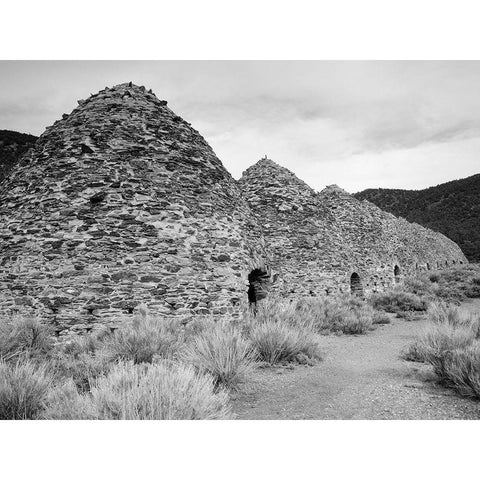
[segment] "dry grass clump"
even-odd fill
[[[438,278],[437,283],[441,291],[436,293],[441,298],[441,293],[460,301],[465,298],[480,298],[480,266],[477,264],[469,264],[460,267],[456,267],[438,271]]]
[[[408,311],[421,312],[426,311],[428,307],[428,302],[416,294],[406,291],[401,287],[397,287],[387,292],[373,294],[369,300],[372,306],[376,309],[385,311],[391,313],[399,313]]]
[[[427,314],[429,323],[423,335],[403,353],[403,358],[407,360],[424,362],[432,365],[441,382],[447,386],[454,388],[463,395],[480,398],[480,317],[462,315],[457,308],[444,304],[433,304]]]
[[[121,362],[115,365],[108,374],[98,378],[90,393],[80,395],[72,383],[67,383],[52,393],[49,398],[50,403],[42,414],[42,418],[53,419],[147,420],[183,420],[206,419],[228,419],[232,416],[226,391],[215,386],[213,377],[197,372],[192,366],[179,364],[170,361],[162,360],[159,364],[139,364]]]
[[[41,366],[37,366],[29,360],[24,359],[20,359],[16,362],[8,363],[0,359],[0,419],[5,420],[11,420],[32,419],[36,418],[45,407],[50,389],[52,386],[52,378],[45,365]]]
[[[283,323],[295,328],[307,329],[320,334],[338,333],[353,334],[363,334],[372,328],[375,313],[371,306],[353,296],[348,295],[341,297],[326,297],[306,298],[293,302],[287,302],[275,298],[267,299],[263,301],[254,320],[258,323],[270,321]]]
[[[92,390],[91,397],[99,418],[104,419],[150,420],[201,419],[222,419],[231,417],[227,393],[223,390],[216,388],[214,379],[209,375],[199,373],[191,366],[164,361],[158,364],[148,365],[135,365],[131,363],[121,363],[113,368],[109,374],[98,379],[96,385]]]
[[[19,356],[26,357],[46,356],[53,346],[52,332],[49,327],[36,317],[20,315],[13,315],[0,320],[0,358],[7,360],[16,360]]]
[[[409,361],[422,363],[426,361],[425,352],[425,348],[419,340],[416,340],[405,348],[403,350],[400,355],[402,359]]]
[[[251,344],[244,338],[239,330],[223,322],[220,322],[194,336],[185,348],[182,358],[185,362],[192,365],[201,371],[212,375],[217,385],[221,385],[231,389],[236,389],[240,385],[246,383],[254,368],[254,353]]]
[[[65,383],[55,387],[50,390],[47,399],[45,407],[39,415],[39,418],[53,420],[88,420],[97,419],[98,415],[90,396],[87,394],[80,394],[73,380],[67,380]]]
[[[285,323],[272,321],[266,321],[253,327],[249,333],[249,338],[256,353],[258,360],[271,364],[298,363],[307,363],[311,364],[320,359],[321,355],[318,340],[315,334],[312,330],[305,328],[292,326]]]
[[[100,353],[90,353],[83,352],[76,354],[56,353],[50,362],[50,367],[55,376],[58,381],[64,381],[71,380],[80,392],[84,392],[89,391],[95,379],[105,373],[110,369],[111,365],[106,356]]]
[[[390,318],[385,312],[381,311],[375,311],[373,312],[372,321],[373,325],[382,324],[387,324],[391,323],[391,319]]]
[[[476,340],[464,348],[446,352],[444,358],[442,366],[443,379],[446,384],[458,391],[461,395],[480,399],[480,341]]]
[[[127,361],[131,360],[135,363],[151,363],[155,357],[168,358],[174,358],[177,354],[183,343],[181,336],[182,330],[178,320],[139,315],[134,317],[131,323],[117,330],[110,336],[105,339],[103,343],[104,353],[110,361],[114,361],[118,360]]]

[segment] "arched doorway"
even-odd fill
[[[426,266],[427,270],[430,270],[431,268],[429,263],[426,263]]]
[[[394,279],[395,283],[399,283],[400,281],[400,267],[397,265],[395,265],[394,268]]]
[[[360,276],[355,272],[351,275],[350,279],[350,283],[351,293],[354,295],[359,296],[363,296],[363,288]]]
[[[250,304],[256,304],[260,300],[264,299],[267,295],[267,285],[269,277],[268,273],[264,269],[256,269],[252,270],[248,276],[249,287],[248,288],[248,298]]]

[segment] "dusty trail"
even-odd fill
[[[459,397],[453,392],[437,385],[431,367],[421,364],[404,361],[399,356],[402,349],[421,333],[425,325],[425,320],[410,322],[394,318],[391,324],[377,327],[375,331],[363,336],[324,337],[324,360],[316,366],[259,370],[255,377],[256,385],[253,393],[240,395],[233,403],[238,419],[480,419],[480,402]],[[480,312],[480,299],[463,305],[463,310]]]

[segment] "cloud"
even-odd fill
[[[159,97],[169,101],[169,106],[193,125],[204,136],[235,177],[265,154],[309,180],[317,189],[328,183],[347,183],[359,189],[373,179],[384,186],[401,181],[407,186],[415,184],[410,176],[403,176],[398,166],[408,157],[428,167],[419,170],[428,183],[427,171],[436,163],[430,155],[450,159],[458,152],[455,166],[460,175],[471,171],[475,149],[470,148],[480,136],[480,92],[480,62],[317,62],[313,61],[256,62],[0,62],[0,127],[40,134],[50,124],[75,107],[77,99],[83,98],[105,86],[130,81],[151,87]],[[452,170],[442,165],[445,178]],[[350,172],[357,172],[358,183],[351,178]]]

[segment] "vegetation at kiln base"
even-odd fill
[[[404,359],[412,361],[423,362],[431,364],[441,383],[448,387],[452,388],[464,396],[480,399],[480,315],[462,315],[456,307],[443,303],[431,305],[427,314],[429,323],[424,333],[413,343],[407,348],[403,355]]]
[[[410,190],[378,189],[369,189],[353,195],[360,200],[368,200],[384,210],[431,229],[442,233],[457,243],[470,261],[480,262],[480,256],[480,209],[479,200],[480,194],[480,173],[467,178],[453,181],[423,190],[416,191]]]
[[[176,319],[155,318],[144,313],[135,316],[114,332],[103,330],[54,342],[50,328],[39,319],[16,315],[0,321],[0,369],[2,373],[0,419],[34,418],[55,419],[165,419],[230,418],[229,394],[245,386],[251,379],[253,370],[261,366],[295,364],[312,365],[321,360],[321,335],[331,333],[362,334],[373,328],[375,324],[389,322],[388,316],[375,310],[365,302],[350,296],[337,299],[307,299],[296,302],[288,302],[272,298],[260,303],[256,312],[248,309],[240,319],[196,318],[186,322]]]
[[[413,278],[408,278],[401,284],[388,291],[372,295],[369,299],[369,303],[376,309],[396,314],[408,320],[416,319],[426,312],[430,304],[441,301],[457,304],[468,298],[480,298],[480,264],[470,264],[465,266],[423,273]]]
[[[31,135],[8,130],[0,130],[0,182],[4,179],[10,169],[22,154],[26,152],[34,143],[38,137]]]
[[[40,318],[18,315],[0,319],[0,419],[170,419],[231,418],[229,394],[249,384],[254,368],[290,364],[312,365],[322,359],[322,334],[366,334],[378,325],[390,322],[391,312],[410,320],[426,312],[432,324],[428,332],[404,353],[406,359],[431,363],[442,380],[465,395],[478,396],[479,325],[477,320],[460,318],[451,304],[467,297],[480,296],[480,267],[469,265],[462,268],[430,272],[405,281],[390,291],[375,295],[367,302],[351,295],[340,297],[310,297],[294,301],[270,297],[259,303],[256,310],[247,310],[239,319],[199,317],[186,321],[153,317],[144,312],[134,316],[116,331],[102,330],[83,336],[73,336],[62,341],[54,340],[51,329]]]

